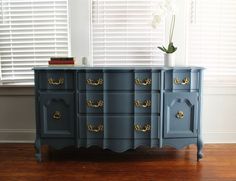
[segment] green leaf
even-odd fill
[[[165,47],[164,46],[162,47],[156,47],[159,49],[164,52],[166,52],[167,51]]]
[[[174,53],[177,49],[178,48],[174,46],[173,43],[174,42],[170,42],[168,46],[168,48],[166,53]]]

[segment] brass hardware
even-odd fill
[[[143,101],[136,100],[134,103],[135,107],[141,107],[146,108],[151,107],[151,100],[146,100],[142,102]]]
[[[142,127],[141,125],[135,124],[134,127],[135,131],[143,132],[147,132],[151,130],[151,125],[147,124],[146,125]]]
[[[61,119],[61,113],[59,111],[55,111],[53,114],[53,119]]]
[[[184,117],[184,112],[182,111],[178,111],[176,115],[177,118],[179,119],[183,119]]]
[[[97,127],[93,127],[90,123],[88,126],[87,124],[88,131],[92,132],[96,132],[96,133],[104,131],[103,130],[103,125],[98,125]]]
[[[151,79],[148,78],[143,80],[139,79],[135,79],[135,84],[141,86],[141,85],[146,86],[151,85]]]
[[[49,84],[52,85],[60,85],[64,84],[64,78],[55,79],[51,78],[49,78],[48,81]]]
[[[102,100],[95,101],[89,100],[87,102],[87,107],[97,108],[102,107],[103,107],[104,103]]]
[[[88,85],[94,86],[98,86],[103,84],[103,80],[101,79],[96,80],[88,79],[86,80],[88,81],[86,81]]]
[[[174,83],[178,85],[179,84],[186,85],[190,83],[190,79],[187,77],[185,77],[182,81],[177,77],[176,79],[175,77]]]

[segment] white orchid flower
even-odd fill
[[[172,53],[176,51],[177,50],[176,46],[175,48],[172,41],[175,24],[175,17],[176,11],[175,2],[176,4],[175,0],[162,0],[158,5],[156,8],[156,10],[153,14],[152,27],[156,29],[161,22],[163,18],[164,18],[167,16],[171,16],[170,32],[169,37],[169,41],[168,48],[166,48],[163,46],[158,48],[166,53]]]

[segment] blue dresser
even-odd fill
[[[35,143],[36,153],[36,159],[41,161],[41,145],[46,144],[58,149],[68,146],[85,147],[96,146],[118,152],[123,152],[129,149],[134,149],[140,146],[153,147],[161,148],[167,145],[180,149],[190,144],[197,144],[197,159],[202,159],[202,150],[203,144],[201,138],[201,101],[202,73],[203,69],[199,67],[170,68],[160,67],[60,67],[38,67],[34,69],[35,73],[36,107],[36,139]]]

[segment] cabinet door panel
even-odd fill
[[[42,125],[41,126],[41,133],[43,137],[73,137],[74,135],[74,99],[73,93],[57,93],[53,92],[55,93],[40,93],[40,120]]]
[[[186,137],[196,137],[197,135],[197,131],[198,109],[198,93],[165,93],[164,96],[164,136],[165,138]]]

